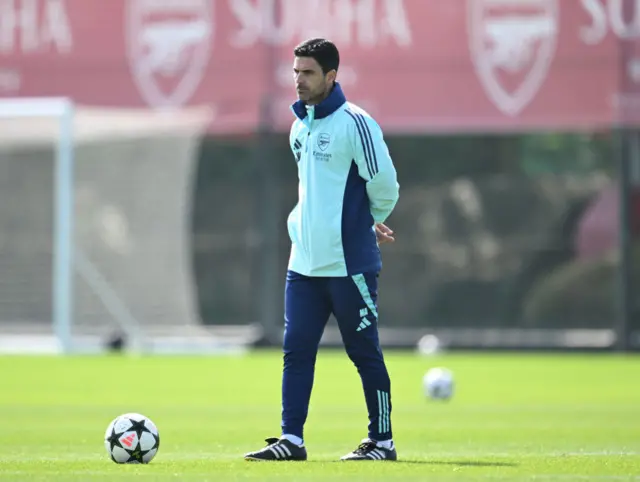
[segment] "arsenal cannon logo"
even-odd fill
[[[555,53],[558,30],[558,19],[559,13],[558,0],[468,0],[468,38],[472,60],[479,79],[486,93],[497,108],[507,115],[516,116],[532,101],[544,82]]]
[[[209,59],[213,27],[212,8],[210,0],[127,0],[126,5],[126,29],[128,58],[133,77],[143,99],[151,106],[157,108],[166,108],[179,107],[189,101],[202,81]]]

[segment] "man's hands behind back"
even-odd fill
[[[377,242],[380,244],[391,243],[395,241],[395,239],[393,236],[393,231],[383,223],[379,223],[375,225]]]

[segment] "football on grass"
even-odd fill
[[[437,367],[429,370],[425,375],[423,379],[423,385],[426,396],[435,400],[448,400],[453,396],[454,388],[454,381],[452,372],[445,368]]]
[[[116,417],[109,425],[105,433],[105,447],[112,460],[119,464],[148,464],[155,456],[159,448],[159,433],[155,424],[146,416],[136,413],[128,413]]]

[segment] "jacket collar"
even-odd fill
[[[346,98],[339,83],[335,82],[334,86],[328,97],[318,104],[314,106],[314,119],[322,119],[332,114],[336,111],[346,102]],[[291,107],[292,110],[297,117],[302,121],[307,115],[307,106],[305,102],[298,100]]]

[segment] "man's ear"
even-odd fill
[[[332,83],[336,81],[337,73],[338,72],[334,69],[333,69],[326,74],[327,80],[331,82]]]

